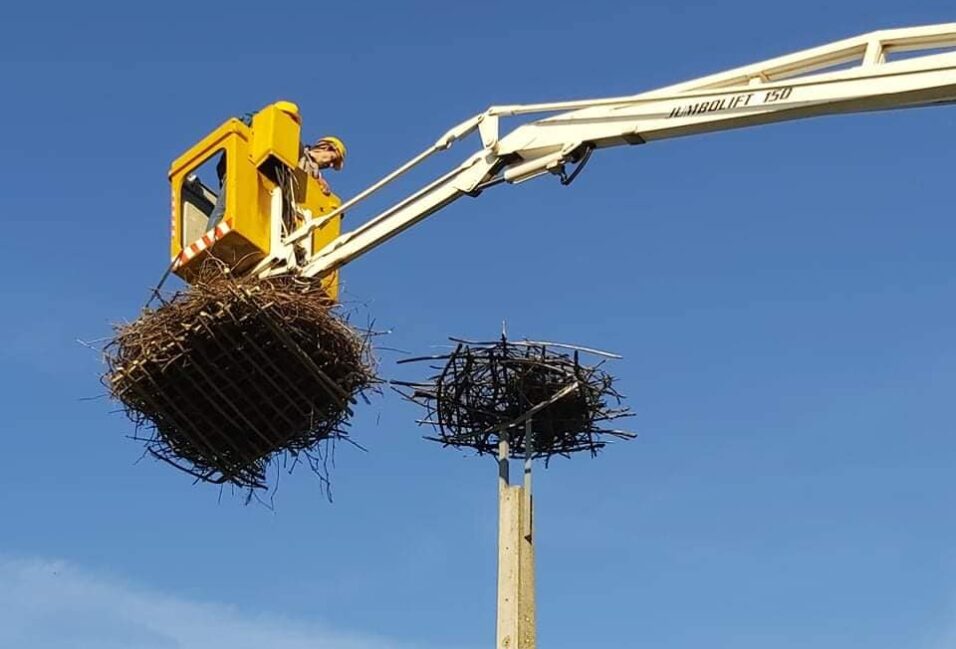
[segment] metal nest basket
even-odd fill
[[[433,426],[437,434],[425,438],[452,447],[473,449],[480,455],[498,453],[500,440],[508,441],[511,455],[547,459],[585,451],[594,455],[613,439],[625,440],[635,438],[633,433],[610,427],[610,422],[632,414],[614,387],[614,379],[603,367],[605,360],[620,357],[593,349],[555,343],[528,341],[510,341],[503,335],[500,340],[484,342],[450,338],[456,346],[451,353],[406,359],[399,363],[429,362],[436,373],[425,382],[392,381],[404,397],[424,408],[427,414],[419,423]],[[601,358],[593,366],[582,362],[582,355]],[[525,430],[530,419],[530,431]]]
[[[149,454],[202,481],[254,490],[267,488],[267,466],[280,457],[292,466],[304,460],[327,483],[328,444],[348,437],[348,426],[356,399],[377,382],[368,338],[338,315],[318,285],[288,278],[261,280],[236,278],[214,267],[195,283],[155,309],[146,309],[136,321],[116,327],[115,337],[104,349],[107,370],[102,380],[112,397],[121,403]]]

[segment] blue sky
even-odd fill
[[[128,424],[101,395],[99,355],[75,341],[107,337],[111,322],[134,318],[168,260],[168,162],[222,120],[285,97],[300,103],[309,135],[337,133],[349,144],[349,164],[332,179],[339,194],[351,196],[465,118],[491,104],[609,96],[648,89],[874,29],[954,20],[950,2],[865,2],[554,2],[283,3],[270,11],[264,3],[22,3],[2,9],[0,47],[3,253],[0,383],[4,411],[0,509],[0,647],[199,648],[239,647],[389,649],[491,646],[494,630],[495,469],[492,463],[423,442],[411,407],[388,394],[358,412],[353,434],[370,452],[340,446],[333,476],[335,501],[329,505],[307,471],[282,476],[271,512],[140,458]],[[536,475],[540,645],[546,647],[940,649],[956,643],[956,544],[953,409],[956,370],[952,199],[956,107],[813,120],[600,153],[570,189],[543,180],[462,201],[344,270],[345,298],[358,319],[389,329],[388,348],[426,352],[450,334],[487,337],[506,319],[513,334],[603,346],[626,356],[615,367],[641,437],[594,460],[557,461]],[[381,351],[383,374],[414,377],[417,368],[394,365],[401,353]]]

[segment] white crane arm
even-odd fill
[[[464,195],[476,195],[484,189],[503,182],[517,183],[550,172],[569,183],[596,149],[822,115],[879,110],[956,102],[956,23],[875,32],[636,95],[622,97],[528,105],[494,106],[448,131],[435,144],[328,215],[308,221],[284,240],[288,245],[305,237],[315,228],[351,208],[426,159],[478,130],[483,148],[448,173],[316,252],[300,271],[306,276],[320,275],[340,267]],[[558,113],[523,125],[499,138],[499,118],[542,113]],[[907,57],[891,58],[898,52],[916,53]],[[577,167],[568,175],[566,165],[576,163]]]

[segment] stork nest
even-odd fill
[[[393,382],[407,399],[425,408],[428,415],[418,423],[433,425],[438,435],[425,438],[452,447],[474,449],[479,454],[497,454],[501,440],[507,441],[512,455],[547,459],[585,451],[594,455],[608,444],[610,438],[633,439],[634,433],[607,427],[608,422],[631,415],[630,410],[621,406],[622,396],[615,390],[613,377],[603,369],[604,359],[593,365],[581,363],[581,354],[616,358],[609,354],[575,346],[527,341],[509,341],[504,336],[497,342],[475,342],[452,338],[457,347],[449,354],[406,359],[402,363],[429,361],[437,373],[424,383]]]
[[[293,466],[302,459],[327,483],[328,442],[348,437],[348,424],[356,398],[376,382],[369,341],[337,314],[319,285],[286,278],[269,280],[237,279],[217,270],[210,272],[158,308],[145,310],[135,322],[116,327],[115,338],[104,348],[107,371],[102,379],[112,397],[119,401],[136,428],[135,438],[144,441],[147,453],[203,481],[255,490],[267,488],[267,466],[278,457]]]

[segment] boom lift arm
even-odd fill
[[[477,131],[483,147],[460,165],[348,233],[344,233],[317,252],[297,270],[306,277],[324,275],[348,263],[464,195],[476,196],[483,190],[502,183],[519,183],[543,174],[556,174],[565,185],[571,182],[595,150],[613,146],[638,144],[670,138],[823,115],[956,103],[956,23],[879,31],[636,95],[610,98],[525,105],[494,106],[449,130],[436,143],[329,214],[308,220],[282,240],[287,247],[308,237],[313,230],[350,209],[435,154]],[[499,118],[543,113],[557,113],[518,127],[502,137],[499,132]],[[290,270],[261,268],[263,276]],[[893,60],[896,53],[916,53]]]

